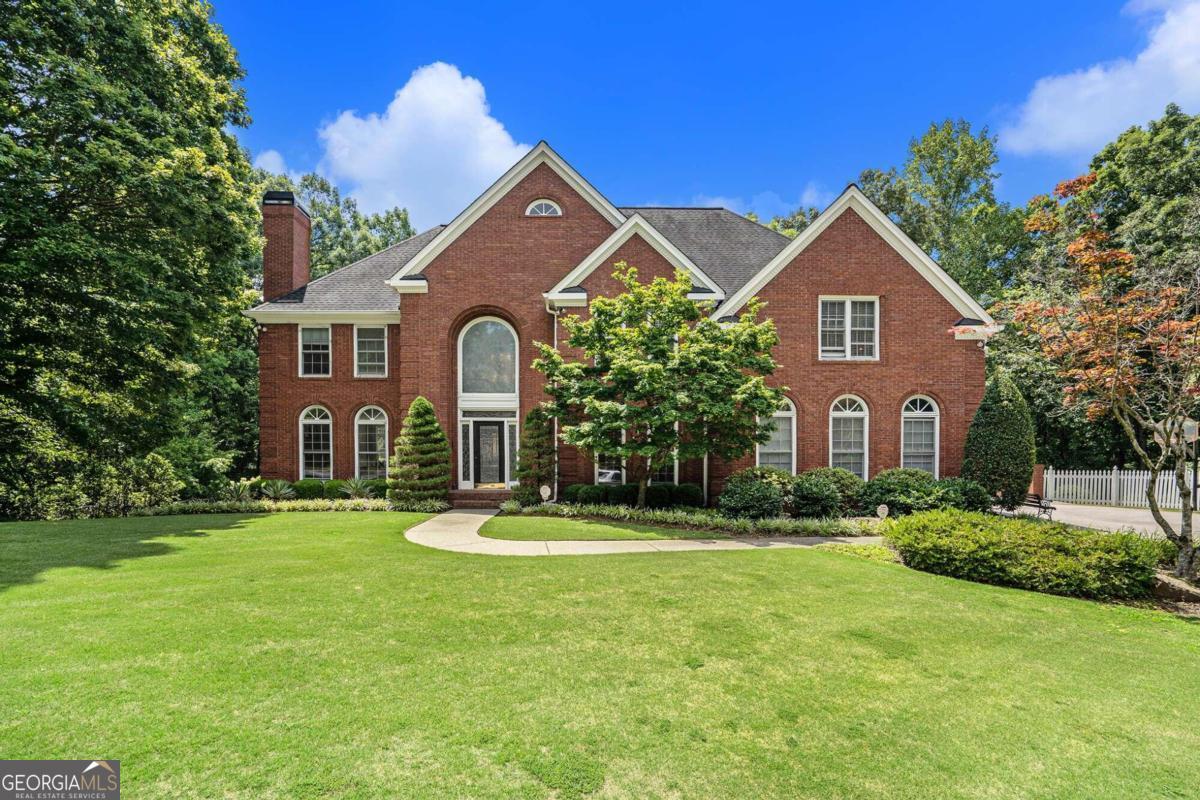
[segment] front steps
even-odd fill
[[[497,509],[501,502],[511,497],[511,490],[503,489],[461,489],[449,491],[449,502],[454,509]]]

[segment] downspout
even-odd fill
[[[559,478],[559,440],[558,419],[556,415],[553,422],[554,447],[555,461],[552,499],[556,502],[558,498]],[[551,315],[553,319],[553,345],[556,352],[558,345],[558,323],[559,311],[556,307],[552,310],[549,301],[546,301],[545,306],[547,313]]]

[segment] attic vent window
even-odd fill
[[[531,203],[526,210],[526,216],[535,217],[557,217],[562,216],[562,212],[559,206],[553,201],[546,199],[539,199]]]

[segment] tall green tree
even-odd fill
[[[198,0],[106,2],[6,3],[0,13],[0,221],[0,397],[19,418],[34,422],[68,447],[111,456],[144,453],[170,439],[179,428],[174,400],[185,393],[203,347],[201,339],[245,288],[243,265],[253,247],[258,214],[247,194],[251,169],[232,132],[249,121],[239,81],[243,73],[228,39],[211,20],[211,7]],[[13,486],[20,478],[6,473],[0,483]],[[36,437],[21,446],[35,448]]]
[[[513,496],[524,503],[531,503],[540,501],[540,487],[553,485],[555,477],[556,454],[552,414],[540,403],[525,416],[518,453],[516,475],[520,483],[519,493]]]
[[[561,440],[600,455],[621,456],[639,487],[637,506],[644,506],[648,476],[662,464],[712,455],[734,460],[769,438],[769,430],[759,425],[758,418],[770,418],[782,403],[782,393],[764,382],[777,366],[770,352],[779,340],[773,321],[756,319],[762,306],[756,301],[749,303],[737,321],[723,325],[709,318],[710,304],[689,300],[692,278],[681,270],[672,281],[659,277],[647,284],[638,282],[636,269],[620,262],[613,274],[625,289],[620,295],[593,299],[587,319],[572,315],[561,318],[567,334],[563,347],[583,354],[578,360],[539,342],[540,355],[533,367],[546,376],[551,412],[559,418]]]
[[[266,190],[292,190],[309,213],[312,221],[310,262],[313,279],[319,277],[413,236],[415,231],[411,225],[406,208],[392,208],[379,213],[363,214],[352,197],[343,197],[337,187],[325,178],[314,173],[305,174],[293,182],[291,177],[255,170],[255,180],[259,199]],[[261,260],[255,266],[261,270]]]
[[[451,476],[451,450],[449,442],[438,420],[432,403],[421,395],[412,401],[396,442],[390,465],[388,499],[400,505],[432,500],[447,500]]]
[[[983,398],[969,427],[965,444],[961,476],[981,484],[1004,508],[1013,509],[1022,504],[1031,482],[1036,458],[1033,421],[1026,402],[1008,374],[1001,369],[989,378]]]

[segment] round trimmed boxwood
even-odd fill
[[[291,485],[297,499],[319,499],[324,498],[324,481],[316,479],[304,479],[296,481]]]
[[[638,492],[638,484],[613,484],[606,487],[606,498],[605,502],[612,505],[619,505],[632,506],[636,505]]]
[[[345,480],[337,479],[324,481],[323,489],[325,498],[334,500],[341,499],[346,499],[346,495],[342,490],[346,484]]]
[[[981,485],[973,481],[959,477],[950,477],[938,481],[937,485],[943,491],[942,505],[966,511],[987,512],[991,510],[994,500]]]
[[[650,484],[646,486],[645,501],[645,505],[649,508],[666,508],[672,506],[672,493],[673,485],[669,484]]]
[[[560,495],[563,502],[570,503],[580,503],[579,496],[585,484],[572,484],[562,488]]]
[[[607,487],[603,485],[589,485],[585,484],[580,486],[577,496],[577,503],[584,504],[599,505],[607,502]]]
[[[943,502],[943,493],[930,473],[913,468],[896,468],[882,471],[866,483],[861,493],[861,501],[867,513],[872,513],[881,504],[887,505],[890,515],[897,516],[940,507]]]
[[[817,476],[831,481],[838,489],[840,496],[840,513],[847,516],[855,514],[860,510],[861,493],[866,483],[863,479],[846,469],[834,467],[819,467],[805,471],[801,474]]]
[[[700,485],[692,483],[682,483],[672,487],[672,501],[673,505],[681,507],[700,507],[704,506],[704,493],[703,489]]]
[[[783,508],[783,496],[779,488],[771,482],[756,480],[744,480],[727,484],[718,501],[718,507],[723,515],[733,518],[759,519],[779,517]]]
[[[785,498],[790,496],[794,477],[791,473],[777,468],[766,466],[756,466],[747,468],[734,473],[727,478],[726,487],[736,484],[752,482],[765,482],[775,486]]]
[[[820,518],[837,516],[839,511],[842,499],[839,489],[830,479],[821,475],[802,474],[793,482],[791,510],[793,517],[815,517]]]

